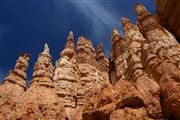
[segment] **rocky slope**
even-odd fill
[[[176,7],[172,10],[176,13],[172,13],[173,20],[178,20],[178,16],[176,16],[180,7],[178,0],[167,1],[157,0],[158,9],[157,10],[156,15],[151,15],[143,5],[139,4],[134,5],[138,21],[136,25],[132,24],[130,20],[124,17],[121,18],[122,28],[125,35],[120,35],[117,29],[113,28],[111,37],[112,47],[111,53],[109,59],[107,59],[104,53],[102,44],[98,44],[96,50],[90,40],[82,36],[79,37],[77,41],[77,45],[74,43],[73,32],[69,32],[64,50],[60,54],[60,58],[56,62],[55,68],[51,62],[52,57],[51,57],[47,44],[45,44],[44,51],[40,53],[34,67],[34,70],[29,89],[26,86],[26,71],[28,67],[29,55],[27,54],[21,54],[16,63],[15,67],[4,80],[0,87],[0,119],[5,120],[29,120],[33,119],[44,120],[125,120],[180,120],[180,47],[177,41],[178,35],[178,29],[172,29],[170,24],[174,24],[168,16],[173,6]],[[164,21],[168,18],[168,21]]]

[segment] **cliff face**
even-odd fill
[[[179,23],[180,19],[179,15],[180,13],[180,1],[178,0],[156,0],[157,8],[156,13],[155,15],[158,20],[162,26],[166,28],[171,32],[174,34],[178,41],[180,41],[180,21]]]
[[[137,16],[138,24],[132,24],[130,20],[124,17],[121,20],[124,35],[122,37],[117,29],[113,28],[111,37],[112,49],[109,59],[107,59],[104,53],[102,44],[98,44],[96,50],[90,41],[82,36],[78,38],[77,45],[74,44],[73,32],[69,33],[64,50],[60,54],[60,59],[56,61],[55,68],[51,62],[51,57],[47,43],[45,46],[43,52],[39,54],[37,61],[35,64],[31,83],[29,88],[26,87],[26,71],[28,66],[29,56],[28,54],[21,54],[17,61],[14,69],[9,74],[0,87],[0,119],[9,119],[13,120],[18,119],[26,120],[33,119],[53,120],[57,119],[68,120],[133,120],[163,120],[180,119],[180,46],[173,34],[178,38],[177,29],[171,29],[171,22],[171,18],[168,17],[173,5],[174,7],[174,13],[178,11],[179,2],[175,0],[170,2],[159,0],[157,2],[158,6],[156,15],[151,15],[145,7],[140,4],[136,4],[135,11]],[[173,20],[178,19],[174,14],[172,14]],[[165,23],[166,18],[170,19]],[[163,4],[167,4],[165,8]],[[169,27],[165,26],[169,23]]]

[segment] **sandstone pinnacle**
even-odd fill
[[[74,39],[72,30],[69,33],[64,48],[61,53],[60,57],[56,62],[56,67],[53,66],[49,48],[47,44],[44,45],[44,50],[39,54],[34,67],[32,78],[29,88],[26,85],[27,76],[26,72],[30,58],[29,54],[20,53],[19,57],[16,62],[15,66],[9,73],[0,86],[0,120],[16,120],[18,119],[27,120],[86,120],[151,120],[180,119],[180,46],[175,36],[178,32],[178,14],[180,2],[177,0],[157,0],[158,7],[156,15],[151,15],[143,5],[137,4],[135,8],[138,20],[137,24],[133,24],[129,19],[122,17],[121,19],[124,36],[121,36],[117,29],[113,27],[111,36],[112,48],[109,59],[107,59],[104,53],[102,43],[98,44],[95,50],[92,43],[92,41],[82,36],[79,37],[75,47]]]
[[[27,77],[26,71],[28,67],[28,63],[30,59],[30,55],[29,54],[21,53],[19,57],[16,62],[14,69],[11,71],[10,71],[8,75],[0,86],[0,119],[9,119],[13,110],[12,109],[15,103],[18,102],[19,97],[23,95],[23,94],[26,90],[27,89],[26,85],[26,81]]]
[[[149,16],[150,15],[151,15],[147,10],[145,6],[141,4],[136,4],[135,7],[136,14],[139,21],[140,21]]]

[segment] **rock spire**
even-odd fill
[[[74,42],[73,32],[70,31],[64,48],[60,54],[60,58],[56,62],[55,68],[52,63],[52,58],[50,54],[50,50],[47,44],[45,44],[44,49],[39,55],[35,64],[31,82],[29,88],[25,86],[27,77],[26,72],[30,56],[27,54],[21,53],[16,62],[14,69],[10,71],[8,75],[0,86],[0,119],[5,120],[15,120],[20,119],[24,120],[28,119],[49,120],[128,120],[163,120],[180,119],[180,53],[180,47],[177,41],[178,34],[178,22],[174,25],[174,21],[178,21],[179,2],[176,0],[166,1],[168,0],[157,0],[158,7],[156,15],[152,15],[146,8],[146,7],[140,4],[136,4],[135,9],[138,21],[137,24],[133,24],[128,18],[121,17],[122,29],[125,35],[121,35],[116,28],[112,28],[112,37],[111,35],[112,49],[109,58],[107,59],[104,53],[102,44],[98,44],[95,50],[93,46],[93,42],[82,36],[79,37],[76,44]],[[176,6],[172,11],[172,6]],[[176,38],[172,35],[176,35]]]
[[[74,116],[71,115],[74,113],[75,109],[77,106],[77,93],[79,78],[79,72],[77,64],[77,56],[75,52],[75,46],[72,32],[70,32],[64,49],[61,53],[61,57],[56,63],[56,67],[54,77],[53,76],[55,87],[56,85],[56,90],[60,100],[62,101],[65,107],[65,109],[69,119],[70,119]]]
[[[3,82],[0,86],[0,119],[9,119],[13,108],[17,101],[18,101],[19,97],[23,95],[23,94],[26,90],[27,89],[26,85],[26,81],[27,77],[26,71],[28,67],[28,63],[30,59],[30,55],[29,54],[21,53],[19,57],[16,61],[16,63],[14,69],[10,71],[7,77],[5,78]]]
[[[45,50],[41,53],[40,53],[36,63],[35,63],[33,75],[30,87],[19,99],[17,103],[11,116],[11,118],[12,120],[21,119],[42,119],[46,120],[51,119],[56,119],[65,120],[66,115],[64,109],[63,104],[59,100],[57,95],[55,89],[53,82],[53,76],[54,68],[52,65],[51,60],[51,56],[49,53],[49,49],[47,44],[45,44],[44,49]]]

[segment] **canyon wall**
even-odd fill
[[[21,53],[16,62],[14,69],[10,71],[8,75],[0,86],[0,120],[29,120],[33,119],[42,120],[175,120],[180,120],[180,47],[178,40],[180,36],[179,29],[178,15],[180,6],[178,0],[166,1],[168,0],[157,0],[157,10],[155,15],[152,15],[142,4],[135,4],[135,10],[138,22],[134,25],[128,18],[122,17],[121,19],[122,27],[124,35],[121,35],[116,28],[113,28],[111,37],[112,47],[109,58],[105,57],[102,44],[98,44],[95,50],[91,41],[81,35],[75,44],[72,30],[70,30],[64,50],[60,54],[60,58],[56,61],[55,66],[51,63],[52,58],[50,54],[50,50],[47,44],[45,44],[43,52],[40,53],[34,66],[34,70],[31,82],[29,87],[25,86],[27,77],[26,72],[30,58],[29,54]]]

